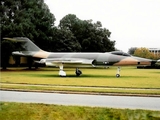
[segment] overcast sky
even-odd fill
[[[139,47],[156,48],[160,48],[160,0],[45,0],[45,2],[48,6],[50,10],[54,15],[56,19],[56,25],[58,25],[60,20],[65,16],[69,14],[75,14],[79,19],[84,20],[88,20],[92,18],[93,22],[99,21],[102,23],[102,27],[105,28],[109,29],[111,33],[111,35],[110,39],[116,41],[116,48],[125,52],[128,52],[128,49],[132,47]]]

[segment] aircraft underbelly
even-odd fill
[[[124,62],[120,61],[121,62],[118,62],[112,65],[117,66],[128,66],[126,65],[131,66],[129,65],[135,66],[133,65],[137,66],[138,64],[138,62],[132,61],[122,61]]]

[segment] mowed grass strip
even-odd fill
[[[14,85],[10,84],[6,85],[8,84],[1,84],[1,89],[6,90],[15,90],[13,89],[22,91],[25,90],[32,91],[36,91],[53,92],[65,92],[63,91],[70,92],[82,92],[90,94],[96,93],[94,94],[102,93],[100,94],[111,93],[120,93],[122,95],[129,94],[133,94],[140,95],[138,94],[145,95],[160,95],[160,89],[132,89],[116,88],[104,88],[96,87],[98,88],[94,87],[79,87],[65,86],[61,87],[63,86],[51,86],[41,85],[43,86],[29,85],[15,84]]]
[[[5,102],[0,102],[0,119],[3,120],[159,120],[160,118],[160,111],[143,110],[139,110],[121,109],[105,108],[95,107],[70,106],[54,105],[45,104],[27,103],[23,103]]]
[[[137,88],[155,88],[158,90],[146,90],[146,92],[147,93],[152,93],[159,94],[160,84],[160,70],[158,69],[136,69],[136,67],[122,67],[121,70],[121,75],[120,79],[115,77],[117,67],[112,67],[108,69],[97,69],[99,68],[93,69],[85,68],[81,69],[83,73],[82,76],[76,77],[75,74],[75,69],[73,68],[65,68],[66,74],[67,72],[67,77],[59,77],[58,74],[58,68],[41,68],[37,70],[33,70],[29,71],[29,70],[12,69],[9,71],[5,71],[1,72],[1,83],[2,83],[1,87],[3,88],[7,88],[11,87],[9,84],[7,86],[6,83],[31,84],[54,85],[59,86],[57,85],[69,86],[83,86],[106,87],[110,87]],[[37,89],[58,90],[65,90],[86,91],[92,91],[107,92],[111,91],[116,92],[124,92],[130,91],[132,93],[136,93],[139,91],[133,90],[118,90],[114,89],[114,90],[110,89],[106,90],[101,88],[99,89],[77,88],[72,89],[74,88],[62,87],[64,88],[58,87],[53,87],[49,86],[46,88],[47,87],[37,86],[24,86],[14,85],[16,86],[12,86],[13,90],[15,88],[33,89]],[[144,93],[145,93],[145,90],[142,92],[144,90],[140,90],[139,93]],[[2,84],[5,83],[5,85]]]

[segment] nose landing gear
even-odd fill
[[[63,64],[60,64],[59,67],[60,68],[59,72],[59,76],[64,77],[66,76],[66,72],[64,71],[63,70]]]
[[[120,76],[120,70],[121,70],[119,66],[117,69],[117,72],[116,77],[119,78]]]

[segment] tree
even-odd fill
[[[137,48],[138,47],[131,47],[128,51],[129,54],[131,55],[135,54],[134,53]]]
[[[80,19],[75,16],[77,15],[72,14],[68,14],[61,20],[59,25],[60,29],[63,29],[72,32],[81,46],[81,50],[79,51],[86,52],[103,52],[115,50],[114,45],[115,45],[115,41],[111,41],[109,38],[111,33],[108,29],[104,28],[102,28],[102,25],[100,21],[95,22],[97,23],[92,23],[92,20],[80,20]]]
[[[1,45],[0,43],[1,53],[1,63],[2,69],[7,69],[8,63],[9,63],[9,59],[14,48],[13,44],[9,41],[3,40],[5,41],[2,41]]]
[[[44,0],[14,0],[16,1],[10,0],[2,0],[0,8],[2,12],[1,13],[1,39],[4,37],[18,37],[16,36],[23,37],[27,37],[34,41],[38,45],[42,48],[47,50],[47,45],[49,40],[50,42],[52,34],[52,29],[54,25],[55,18],[53,14],[51,14],[48,7],[44,2]]]
[[[141,48],[137,48],[134,53],[134,56],[136,56],[150,59],[155,59],[154,56],[154,54],[150,52],[149,53],[149,49],[142,47]]]
[[[55,46],[52,46],[52,50],[50,51],[61,52],[76,52],[80,51],[81,47],[81,46],[74,35],[73,34],[72,32],[64,29],[59,29],[55,28],[53,32],[53,40],[51,44]]]

